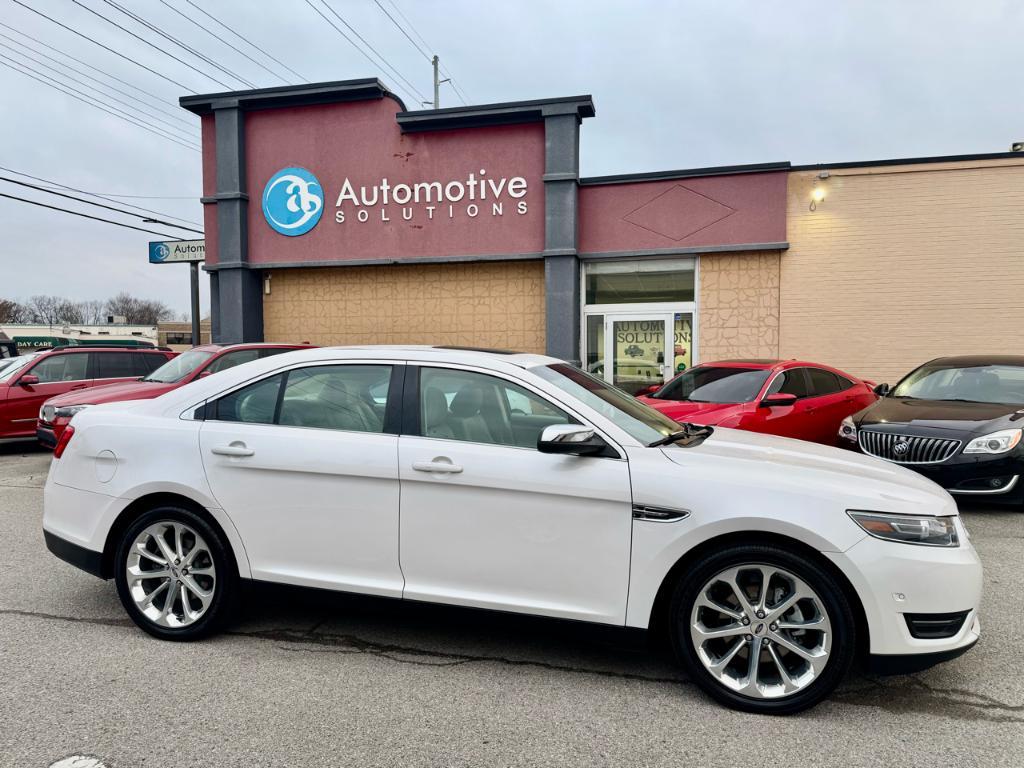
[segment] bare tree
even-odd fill
[[[107,301],[105,306],[106,314],[110,315],[123,316],[127,324],[156,325],[159,321],[173,319],[175,313],[171,308],[161,302],[154,300],[141,299],[126,292],[121,292]]]
[[[80,306],[83,318],[82,322],[86,324],[95,325],[104,323],[106,315],[104,310],[106,305],[103,301],[95,300],[88,300],[80,302]]]
[[[25,307],[20,303],[11,299],[4,299],[0,298],[0,323],[22,323],[26,321],[27,317],[27,312]]]
[[[52,325],[58,325],[66,322],[64,315],[70,302],[62,297],[49,295],[36,295],[29,298],[26,307],[30,322],[39,324]]]

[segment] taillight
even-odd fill
[[[57,459],[61,458],[63,453],[73,436],[75,431],[74,427],[69,425],[64,430],[56,444],[53,455]]]

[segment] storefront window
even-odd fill
[[[690,302],[694,301],[695,289],[694,270],[695,260],[691,258],[673,259],[641,259],[618,262],[589,262],[585,264],[585,291],[587,304],[612,304]]]

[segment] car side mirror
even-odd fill
[[[642,388],[635,393],[635,396],[641,396],[650,395],[656,392],[661,388],[662,384],[652,384]]]
[[[545,426],[538,439],[537,450],[542,453],[577,455],[581,456],[602,454],[610,447],[592,428],[581,425],[564,424]]]
[[[200,379],[205,378],[213,374],[215,372],[211,370],[203,370],[205,371],[201,371],[198,377]]]
[[[883,398],[887,396],[891,390],[890,384],[885,383],[880,383],[873,388],[873,391],[878,397]]]
[[[797,396],[791,393],[775,393],[765,396],[759,403],[759,407],[769,408],[774,407],[791,406],[798,400]]]
[[[39,385],[39,380],[38,376],[30,374],[26,374],[21,377],[17,383],[21,386]]]

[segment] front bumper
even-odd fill
[[[40,425],[36,430],[36,436],[39,443],[50,450],[54,449],[58,440],[54,432],[51,428]]]
[[[68,424],[70,423],[70,418],[60,418],[51,422],[37,421],[36,436],[40,443],[46,447],[53,449],[56,445]]]
[[[982,587],[982,565],[959,518],[957,523],[961,546],[954,548],[918,546],[866,537],[844,553],[826,554],[849,578],[860,598],[868,624],[869,652],[872,656],[896,656],[907,657],[964,651],[977,642],[981,631],[978,616]],[[936,638],[914,637],[907,623],[907,614],[946,614],[964,611],[968,614],[958,632],[949,637]]]

